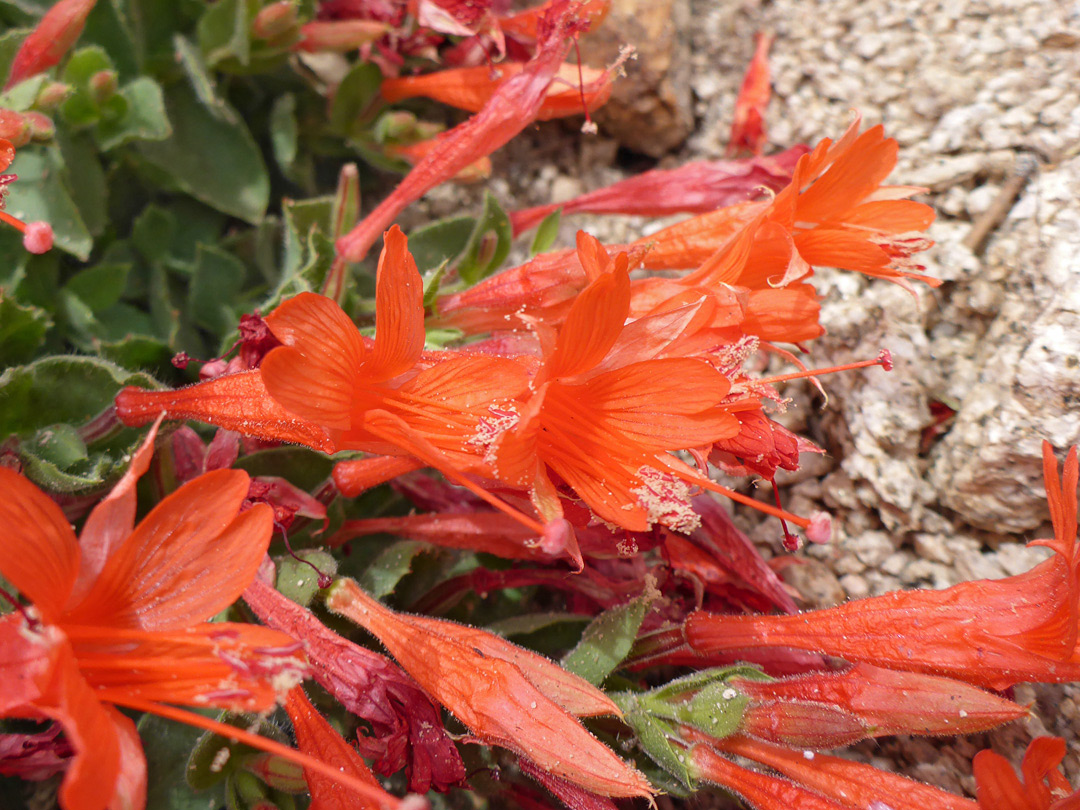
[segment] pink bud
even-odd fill
[[[297,10],[293,0],[279,0],[268,5],[259,11],[252,23],[251,32],[255,38],[265,40],[274,40],[291,30],[298,22]]]
[[[102,70],[95,73],[89,80],[89,87],[96,101],[102,102],[108,99],[117,91],[118,85],[118,75],[116,71],[112,70]]]
[[[23,239],[23,245],[28,252],[39,255],[47,252],[53,247],[53,232],[51,227],[47,222],[38,221],[27,224]]]
[[[54,81],[49,81],[44,84],[38,94],[33,104],[37,108],[49,111],[55,110],[72,92],[72,87],[66,83]]]
[[[24,116],[10,109],[0,109],[0,137],[8,141],[17,149],[25,145],[30,141],[32,130],[30,123]]]
[[[30,112],[24,113],[24,117],[30,128],[31,139],[35,142],[49,142],[54,138],[56,130],[55,124],[50,117],[38,112]]]

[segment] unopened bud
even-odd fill
[[[277,755],[268,753],[259,753],[245,758],[242,767],[273,789],[292,794],[304,792],[308,790],[302,767]]]
[[[23,237],[24,248],[29,252],[36,255],[44,254],[52,248],[54,239],[53,231],[48,222],[36,221],[27,224]]]
[[[101,70],[92,75],[89,81],[89,88],[92,96],[99,104],[105,102],[115,94],[118,88],[118,75],[116,71],[112,70]]]
[[[68,84],[56,81],[49,81],[44,84],[40,90],[34,102],[34,106],[39,109],[50,111],[55,110],[72,93],[72,87]]]
[[[9,109],[0,108],[0,138],[7,140],[17,149],[27,144],[31,140],[32,130],[30,122],[21,114]]]
[[[39,112],[30,111],[23,115],[29,123],[31,130],[31,140],[35,142],[49,142],[54,138],[56,130],[55,124],[51,118]]]
[[[259,11],[252,22],[251,33],[257,39],[272,40],[282,36],[297,26],[299,20],[295,3],[291,0],[280,0],[266,6]]]
[[[747,735],[765,741],[800,748],[817,748],[821,749],[845,746],[871,735],[866,726],[853,714],[835,706],[823,703],[788,701],[769,701],[760,703],[751,703],[744,713],[740,730]]]
[[[299,45],[300,50],[311,52],[319,52],[323,51],[345,53],[356,50],[381,38],[389,29],[388,24],[369,20],[353,19],[349,20],[318,21],[307,23],[301,27],[302,39]]]
[[[487,231],[482,235],[477,253],[476,260],[477,265],[481,267],[485,267],[493,261],[498,245],[498,235],[493,231]]]

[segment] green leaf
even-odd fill
[[[224,61],[234,59],[244,66],[249,62],[251,50],[250,25],[247,0],[219,0],[209,6],[199,21],[197,29],[200,48],[208,65],[215,66]]]
[[[64,162],[58,146],[53,145],[46,147],[29,146],[19,151],[11,169],[20,179],[9,187],[6,209],[9,213],[27,222],[42,220],[49,222],[52,227],[56,246],[84,261],[89,257],[93,242],[92,237],[64,181]]]
[[[135,148],[149,163],[169,176],[180,189],[215,209],[254,224],[263,218],[269,199],[269,177],[258,146],[244,124],[229,107],[229,115],[222,116],[221,108],[211,109],[190,84],[177,84],[165,91],[165,105],[168,119],[173,125],[173,136],[158,142],[139,142]]]
[[[144,750],[147,761],[147,784],[146,807],[158,810],[207,810],[221,805],[223,801],[223,791],[220,784],[212,789],[197,793],[186,781],[189,756],[202,736],[199,730],[173,721],[146,714],[137,722],[137,729],[142,739],[147,741]]]
[[[451,262],[461,255],[469,244],[470,238],[478,224],[474,217],[460,216],[440,220],[413,230],[408,236],[408,246],[421,273],[437,269],[446,262]]]
[[[81,438],[75,428],[67,424],[58,424],[41,429],[25,443],[26,452],[30,453],[62,470],[68,470],[79,462],[88,460],[89,456],[85,442]]]
[[[468,286],[472,286],[495,271],[508,256],[512,241],[512,228],[508,216],[490,192],[485,192],[483,207],[480,216],[470,237],[462,259],[457,268],[460,277]]]
[[[132,32],[124,11],[121,7],[122,0],[97,0],[88,17],[80,41],[102,47],[114,62],[122,78],[127,79],[133,78],[138,69]]]
[[[291,93],[285,93],[274,101],[270,114],[270,134],[272,150],[277,164],[287,176],[291,175],[297,157],[299,145],[299,128],[296,117],[296,96]]]
[[[530,255],[534,256],[549,250],[557,238],[562,214],[561,206],[544,218],[539,225],[533,239],[530,249]]]
[[[236,462],[235,467],[246,471],[252,476],[274,476],[281,475],[282,470],[287,470],[289,481],[304,490],[313,491],[330,477],[334,461],[323,454],[304,448],[292,446],[282,447],[260,451],[243,456]]]
[[[16,302],[14,298],[0,292],[0,368],[30,360],[43,343],[48,330],[52,325],[52,321],[44,310],[30,305],[23,306]]]
[[[234,328],[238,320],[236,305],[246,272],[244,265],[233,255],[215,247],[199,245],[192,277],[189,288],[187,315],[191,318],[193,323],[217,336],[226,334]]]
[[[172,371],[170,360],[175,352],[170,346],[158,338],[129,331],[126,336],[116,340],[97,342],[97,352],[102,358],[128,368],[145,369],[154,373],[163,374]],[[111,328],[115,323],[115,318],[107,317],[107,313],[103,313],[102,320]]]
[[[532,634],[559,625],[569,624],[586,625],[590,620],[591,616],[571,613],[546,612],[514,615],[488,624],[486,628],[490,631],[506,638]]]
[[[413,560],[420,554],[427,550],[428,546],[422,542],[405,540],[393,544],[380,553],[359,579],[360,586],[376,599],[380,599],[392,593],[398,584],[412,569]]]
[[[25,112],[33,106],[41,89],[49,79],[48,74],[42,73],[21,82],[0,94],[0,106],[20,112]]]
[[[121,89],[118,94],[127,104],[126,114],[116,119],[102,120],[97,126],[96,137],[101,149],[107,151],[133,141],[161,141],[172,135],[172,127],[166,114],[163,94],[160,86],[150,77],[140,77]]]
[[[103,263],[79,272],[65,285],[65,289],[75,295],[94,312],[103,310],[118,302],[126,287],[128,275],[131,269],[131,264]]]
[[[647,579],[645,592],[625,604],[604,611],[586,628],[578,645],[565,656],[561,662],[563,667],[595,685],[601,684],[615,669],[630,651],[649,606],[659,595],[651,581]]]
[[[24,39],[33,30],[30,28],[14,28],[0,33],[0,77],[6,78],[9,74],[13,60]]]
[[[70,56],[62,74],[62,81],[69,84],[78,86],[87,84],[93,75],[100,71],[114,69],[113,62],[105,50],[98,46],[88,46],[79,49]]]
[[[96,147],[88,135],[81,133],[68,133],[62,127],[57,134],[57,141],[64,161],[67,180],[66,187],[69,191],[89,232],[95,237],[102,234],[108,222],[108,192],[105,175]]]
[[[124,6],[133,36],[136,51],[144,72],[167,72],[174,67],[174,54],[173,39],[177,33],[190,31],[207,6],[205,0],[124,0]]]
[[[677,739],[677,734],[669,723],[634,707],[633,696],[626,693],[611,696],[624,712],[623,721],[633,729],[640,746],[648,755],[654,761],[686,787],[692,790],[696,787],[696,781],[689,769],[686,749],[673,744],[673,740]]]
[[[151,377],[142,373],[129,371],[113,364],[96,358],[77,356],[60,356],[40,359],[28,365],[9,368],[0,375],[0,436],[30,432],[47,425],[63,423],[78,425],[85,422],[109,405],[122,387],[132,385],[155,389],[162,387]]]
[[[197,730],[184,726],[180,726],[189,732],[193,738],[187,750],[189,754],[185,756],[173,756],[175,762],[185,762],[181,775],[181,781],[189,790],[203,791],[216,786],[218,795],[223,795],[223,779],[240,766],[237,751],[247,748],[238,742],[230,741],[210,731],[199,734]],[[243,716],[226,712],[220,712],[210,717],[221,722],[228,722],[232,719],[232,725],[242,725],[237,721]],[[228,749],[228,756],[221,756],[222,749]],[[205,803],[200,810],[206,810]]]
[[[305,607],[309,605],[321,588],[319,582],[321,573],[332,578],[337,572],[337,562],[328,552],[320,549],[309,549],[296,552],[296,557],[285,557],[280,559],[277,570],[276,583],[277,590],[291,600]]]
[[[327,128],[334,133],[343,136],[348,136],[362,124],[364,115],[375,100],[382,82],[381,70],[372,62],[359,62],[347,73],[334,94]]]
[[[150,262],[156,262],[162,260],[166,254],[178,225],[176,217],[169,211],[155,204],[151,204],[145,208],[133,224],[131,242],[145,259]]]

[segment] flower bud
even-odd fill
[[[12,110],[0,108],[0,138],[7,140],[16,149],[23,147],[30,141],[32,134],[32,126],[25,116]]]
[[[32,141],[40,143],[51,141],[55,137],[56,128],[55,124],[51,118],[39,112],[30,112],[24,113],[24,117],[27,121],[30,127]]]
[[[43,110],[50,111],[55,110],[71,93],[73,89],[70,85],[62,82],[54,81],[48,81],[43,84],[34,102],[35,107]]]
[[[264,783],[273,789],[292,794],[307,792],[307,784],[302,766],[276,755],[268,753],[260,753],[243,758],[242,768],[257,777]]]
[[[251,33],[254,38],[264,40],[274,40],[284,35],[297,26],[299,20],[295,3],[291,0],[280,0],[266,6],[259,11],[252,22]]]
[[[52,248],[54,239],[53,231],[49,223],[41,221],[27,223],[23,238],[24,248],[31,254],[39,255],[47,252]]]
[[[352,19],[344,20],[310,22],[302,26],[301,30],[303,37],[299,45],[300,50],[311,52],[320,52],[324,51],[343,53],[356,50],[381,38],[389,29],[388,24],[369,20]]]
[[[101,70],[92,75],[89,80],[89,88],[92,96],[96,102],[100,104],[108,100],[118,90],[118,75],[116,71],[112,70]]]

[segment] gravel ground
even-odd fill
[[[848,373],[827,379],[828,402],[804,385],[791,385],[786,423],[812,437],[829,452],[782,482],[788,507],[805,514],[824,507],[834,515],[834,543],[807,551],[804,565],[784,569],[810,608],[907,587],[943,588],[963,580],[1017,575],[1046,556],[1024,543],[1050,532],[1041,479],[1040,443],[1045,437],[1060,450],[1080,441],[1080,210],[1075,198],[1080,179],[1080,3],[1057,0],[984,2],[955,0],[776,0],[762,3],[707,0],[616,0],[612,23],[625,40],[648,43],[628,69],[631,91],[616,109],[601,117],[601,136],[585,139],[567,125],[548,124],[523,136],[497,156],[494,189],[510,207],[564,199],[643,169],[723,155],[737,91],[759,29],[776,34],[771,60],[774,95],[768,118],[770,142],[776,149],[840,134],[858,109],[867,126],[882,122],[901,145],[899,165],[890,182],[925,186],[940,216],[929,234],[938,242],[926,259],[928,273],[946,281],[938,290],[920,289],[916,298],[897,286],[847,273],[820,272],[816,277],[828,334],[812,348],[816,367],[871,357],[887,346],[897,361],[893,372]],[[1032,718],[995,733],[953,742],[894,738],[854,748],[853,755],[957,791],[971,792],[970,757],[986,745],[1016,759],[1032,736],[1053,732],[1070,741],[1064,769],[1074,784],[1080,776],[1080,686],[1017,686],[1016,700],[1033,703]],[[609,241],[626,241],[647,231],[644,220],[577,217],[563,224],[562,243],[580,226]],[[646,156],[634,112],[686,140],[674,151]],[[445,188],[427,197],[425,216],[449,213],[468,201],[469,193]],[[932,408],[944,405],[956,412],[939,436],[927,437]],[[774,526],[744,524],[768,553],[776,553]]]

